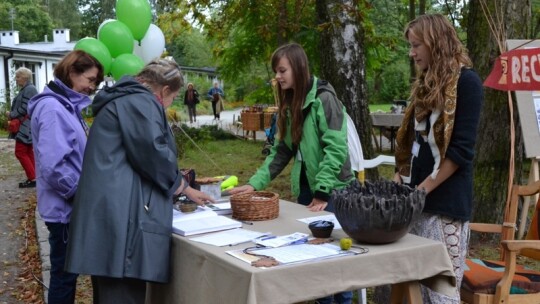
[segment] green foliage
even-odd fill
[[[377,78],[368,78],[368,87],[374,88],[371,92],[370,99],[369,97],[370,104],[387,103],[397,99],[406,100],[409,98],[410,86],[408,81],[409,73],[409,68],[408,63],[402,60],[388,65],[383,69],[381,69]]]
[[[19,42],[32,42],[43,41],[43,36],[52,34],[51,33],[53,25],[51,18],[43,9],[39,0],[5,0],[0,3],[0,29],[7,30],[12,28],[10,14],[10,10],[14,8],[15,18],[13,21],[13,29],[19,31]]]
[[[79,8],[82,13],[81,17],[82,23],[80,37],[92,37],[96,38],[98,29],[100,24],[104,21],[108,19],[117,19],[114,11],[116,2],[116,0],[78,0]]]
[[[274,96],[272,92],[272,88],[270,83],[268,82],[257,81],[258,85],[258,88],[252,91],[245,96],[244,102],[246,105],[263,104],[267,104],[274,105]]]
[[[7,119],[6,115],[0,115],[0,123],[1,129],[0,136],[2,136],[2,138],[6,138],[7,134],[7,123],[8,119]],[[0,103],[0,113],[7,113],[5,112],[9,110],[6,103]]]
[[[84,37],[85,36],[80,36],[81,32],[81,16],[79,12],[78,1],[76,0],[47,0],[48,6],[46,10],[53,22],[55,28],[65,28],[70,29],[71,40],[74,41]]]
[[[179,36],[166,46],[169,54],[174,57],[178,64],[182,66],[199,67],[207,67],[216,66],[211,51],[211,47],[201,32],[197,28],[190,31],[186,31],[183,35]]]

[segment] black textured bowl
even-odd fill
[[[317,238],[328,238],[330,237],[334,227],[334,223],[330,221],[318,220],[319,221],[310,222],[308,226],[313,236]]]
[[[421,213],[424,206],[426,193],[422,190],[418,190],[390,181],[380,181],[373,183],[366,182],[363,186],[356,180],[352,185],[340,190],[334,191],[332,195],[335,206],[335,215],[345,233],[358,242],[377,244],[390,243],[396,241],[408,233],[411,224]]]

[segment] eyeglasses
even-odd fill
[[[81,75],[85,78],[91,83],[95,84],[97,87],[97,78],[93,76],[88,76],[83,73]]]

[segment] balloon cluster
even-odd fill
[[[151,12],[151,8],[148,0],[118,0],[116,3],[116,14],[117,20],[113,19],[109,19],[102,22],[98,29],[97,34],[98,38],[86,37],[77,42],[74,48],[76,50],[82,50],[92,55],[103,65],[105,75],[111,75],[115,80],[119,80],[123,75],[135,75],[143,68],[145,64],[156,58],[160,57],[165,48],[165,38],[160,28],[151,23],[152,16]]]

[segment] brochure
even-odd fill
[[[262,238],[255,241],[256,244],[261,246],[274,248],[289,245],[306,243],[308,240],[308,234],[297,232],[287,235],[272,237]]]
[[[225,215],[232,214],[231,204],[229,200],[227,198],[226,200],[220,199],[221,200],[216,200],[216,203],[212,204],[213,203],[207,203],[206,206],[216,213],[221,215]]]
[[[242,223],[224,216],[220,215],[208,208],[199,207],[195,212],[189,213],[183,213],[173,209],[173,219],[172,223],[173,233],[183,236],[193,235],[242,227]]]
[[[351,250],[345,251],[341,250],[338,246],[330,244],[315,245],[311,244],[301,244],[299,245],[293,245],[274,248],[266,248],[254,249],[247,253],[242,250],[231,250],[225,252],[228,254],[250,264],[261,257],[252,254],[269,256],[278,261],[281,265],[321,260],[331,258],[358,254],[359,253]]]

